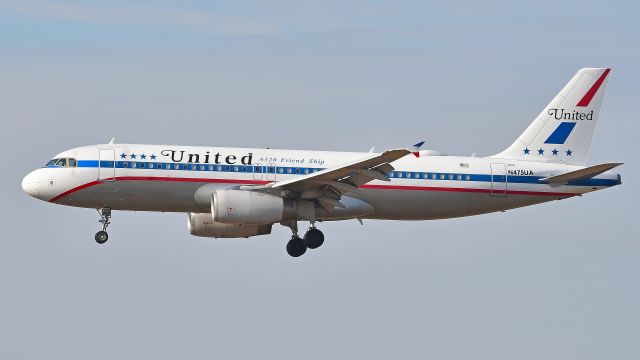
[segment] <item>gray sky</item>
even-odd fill
[[[639,359],[640,247],[637,225],[638,175],[639,26],[637,5],[616,1],[519,4],[498,1],[439,4],[420,2],[262,2],[136,1],[84,2],[62,1],[4,1],[0,3],[0,138],[6,166],[1,181],[0,302],[0,357],[13,359],[212,358],[297,358],[576,359]],[[428,147],[452,154],[493,155],[509,145],[581,66],[613,66],[589,162],[622,161],[623,185],[574,199],[472,218],[426,222],[355,221],[323,224],[326,245],[295,260],[284,252],[289,230],[278,226],[270,236],[236,240],[219,240],[190,237],[183,214],[114,213],[108,245],[99,247],[92,239],[98,228],[96,212],[42,203],[20,192],[20,178],[64,149],[116,139],[120,142],[360,151],[405,146],[426,138]]]

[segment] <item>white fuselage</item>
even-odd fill
[[[356,160],[372,154],[365,153],[177,146],[106,144],[71,149],[56,156],[75,160],[72,166],[49,165],[34,171],[23,180],[23,189],[33,196],[46,201],[70,206],[121,210],[198,213],[210,212],[210,204],[197,199],[196,192],[202,187],[225,189],[249,185],[263,185],[308,174]],[[505,159],[429,155],[427,151],[419,157],[407,156],[390,164],[396,169],[389,176],[390,182],[376,180],[361,186],[360,192],[348,195],[363,200],[376,209],[365,218],[403,220],[421,220],[459,217],[505,210],[574,196],[620,184],[620,175],[607,172],[590,179],[562,185],[550,185],[539,179],[579,169],[583,167],[546,162],[509,160]]]

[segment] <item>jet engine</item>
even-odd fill
[[[263,225],[276,223],[294,218],[296,213],[291,200],[286,200],[280,197],[268,194],[253,191],[235,190],[217,190],[213,192],[211,202],[211,213],[214,221],[227,224],[259,225]]]
[[[233,238],[248,237],[260,235],[270,234],[272,229],[272,224],[262,225],[251,225],[227,224],[214,221],[212,215],[208,213],[188,213],[188,228],[191,235],[203,237],[224,238]]]

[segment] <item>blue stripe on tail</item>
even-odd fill
[[[570,134],[574,128],[576,124],[575,122],[562,122],[547,139],[544,143],[547,144],[564,144]]]

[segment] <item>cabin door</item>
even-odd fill
[[[115,181],[115,170],[116,166],[115,149],[98,149],[99,153],[98,160],[98,181]]]
[[[503,163],[490,163],[491,171],[491,189],[490,196],[507,197],[507,189],[508,185],[507,178],[506,165]]]

